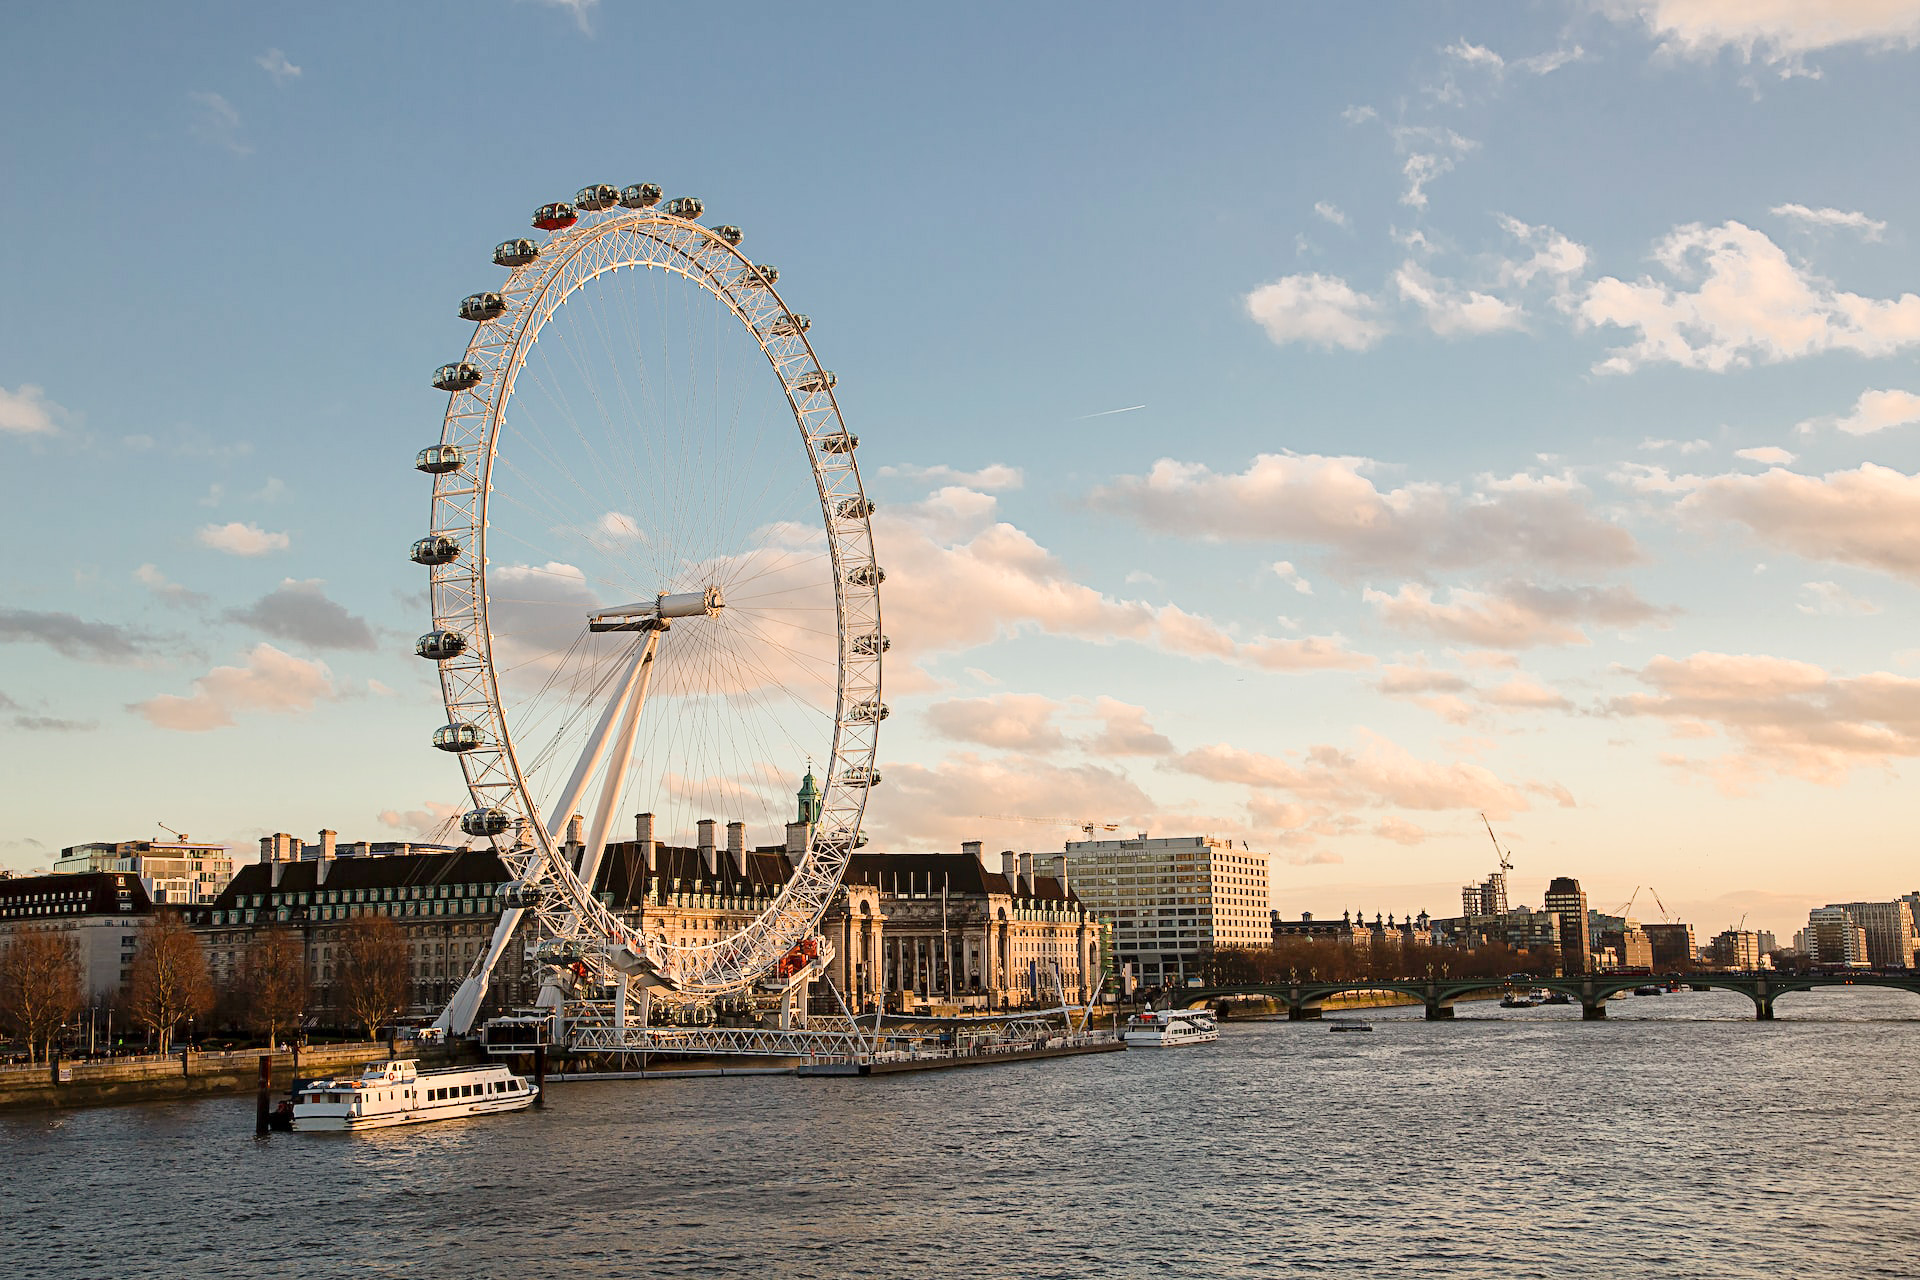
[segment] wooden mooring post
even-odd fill
[[[256,1136],[266,1136],[269,1132],[269,1120],[271,1085],[271,1052],[261,1054],[259,1061],[259,1078],[257,1098]]]

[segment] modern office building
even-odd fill
[[[1587,896],[1577,880],[1569,877],[1558,877],[1550,880],[1543,903],[1544,910],[1557,918],[1562,974],[1586,973],[1591,967],[1590,956],[1592,944],[1588,915]]]
[[[1760,967],[1761,951],[1757,934],[1753,931],[1729,929],[1715,936],[1709,945],[1710,959],[1716,967],[1729,970],[1750,971]]]
[[[150,900],[156,905],[183,906],[212,901],[234,875],[233,859],[224,845],[192,841],[183,833],[172,841],[144,840],[87,843],[64,848],[52,869],[57,875],[96,872],[125,872],[138,877]]]
[[[1653,968],[1660,972],[1678,972],[1691,969],[1698,959],[1692,925],[1680,922],[1665,922],[1658,924],[1645,924],[1643,929],[1649,940]]]
[[[1207,956],[1217,948],[1263,948],[1272,941],[1268,854],[1245,850],[1232,841],[1204,836],[1152,837],[1142,833],[1131,839],[1071,841],[1066,844],[1067,863],[1076,893],[1092,912],[1112,923],[1115,955],[1137,983],[1148,986],[1183,984],[1200,979]]]
[[[1756,942],[1762,956],[1769,955],[1780,948],[1775,934],[1771,931],[1759,929],[1756,933]]]
[[[1867,933],[1854,919],[1848,909],[1838,906],[1828,906],[1811,911],[1803,937],[1808,958],[1814,963],[1825,966],[1856,968],[1870,967]]]
[[[1865,933],[1868,959],[1874,968],[1916,968],[1916,953],[1920,948],[1912,906],[1905,897],[1888,902],[1856,902],[1830,905],[1845,910]]]

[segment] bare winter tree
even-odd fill
[[[200,943],[177,911],[159,911],[143,926],[133,964],[129,1005],[134,1019],[154,1031],[160,1052],[167,1053],[175,1027],[188,1016],[201,1017],[211,1008],[215,994]]]
[[[269,1046],[275,1044],[278,1030],[295,1022],[308,1000],[308,971],[300,939],[292,930],[274,926],[253,935],[244,954],[240,986],[246,1024],[265,1035]]]
[[[410,983],[410,959],[406,939],[399,925],[387,916],[370,915],[353,918],[344,929],[335,968],[336,1007],[341,1008],[373,1038],[381,1024],[388,1022],[407,1001]]]
[[[30,1059],[38,1063],[43,1047],[50,1056],[53,1032],[84,1008],[83,969],[78,946],[72,938],[44,929],[19,934],[0,951],[0,1022],[27,1040]]]

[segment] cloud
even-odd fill
[[[599,534],[606,538],[616,541],[646,541],[645,535],[638,522],[632,516],[616,511],[609,511],[602,515],[595,525]]]
[[[1591,641],[1578,624],[1584,622],[1624,628],[1657,618],[1662,614],[1625,586],[1555,588],[1513,582],[1490,593],[1450,587],[1446,604],[1436,602],[1430,589],[1422,584],[1406,584],[1394,596],[1369,588],[1363,595],[1386,624],[1409,632],[1424,633],[1485,648],[1518,649],[1540,646],[1586,645]]]
[[[1353,289],[1344,279],[1315,273],[1287,276],[1252,290],[1243,300],[1247,312],[1277,345],[1297,342],[1362,352],[1376,343],[1386,331],[1373,317],[1380,305],[1372,298]]]
[[[197,108],[195,115],[189,126],[191,134],[201,142],[224,149],[241,156],[250,154],[252,148],[241,139],[242,122],[238,112],[221,94],[211,92],[197,91],[187,95]]]
[[[1529,676],[1522,674],[1513,677],[1501,684],[1480,693],[1481,700],[1493,706],[1513,710],[1548,710],[1567,711],[1572,709],[1572,703],[1562,694],[1541,684]]]
[[[1572,281],[1584,275],[1590,260],[1589,250],[1550,226],[1531,225],[1506,215],[1498,215],[1497,220],[1504,231],[1534,252],[1525,260],[1509,260],[1500,265],[1499,278],[1503,284],[1525,287],[1540,279],[1553,283],[1556,296],[1565,296]]]
[[[159,728],[196,733],[235,725],[234,714],[256,711],[273,714],[293,714],[311,711],[319,701],[332,700],[337,696],[330,670],[323,663],[303,661],[263,642],[251,649],[244,666],[219,666],[195,680],[192,696],[161,695],[129,707]]]
[[[316,648],[370,651],[377,647],[373,631],[365,619],[355,615],[325,595],[320,579],[296,580],[287,577],[278,588],[243,609],[229,609],[225,615],[229,620],[251,626],[270,635]]]
[[[1399,126],[1388,130],[1396,148],[1404,157],[1402,175],[1407,183],[1399,202],[1412,208],[1424,210],[1428,204],[1427,185],[1452,170],[1458,158],[1477,148],[1478,143],[1444,127],[1422,126]]]
[[[99,663],[132,663],[151,652],[152,638],[143,632],[116,624],[85,621],[70,613],[38,611],[0,607],[0,643],[31,642],[44,644],[66,658]]]
[[[1707,478],[1679,504],[1680,511],[1742,523],[1762,542],[1810,559],[1831,561],[1874,569],[1920,583],[1920,477],[1867,462],[1856,469],[1814,477],[1775,468],[1761,475],[1731,474]]]
[[[900,464],[881,467],[879,475],[884,478],[901,478],[988,492],[1018,489],[1025,483],[1021,468],[1000,464],[992,464],[971,472],[963,471],[944,465],[920,466]]]
[[[276,85],[282,86],[301,76],[302,70],[299,66],[291,64],[284,53],[279,48],[272,48],[264,53],[255,57],[254,62],[260,67],[273,79]]]
[[[37,713],[5,694],[0,692],[0,713],[8,716],[8,722],[13,728],[27,732],[79,732],[90,731],[98,727],[97,722],[72,720]]]
[[[1084,744],[1086,751],[1097,756],[1164,756],[1173,754],[1174,748],[1169,738],[1156,731],[1148,721],[1145,709],[1104,695],[1095,700],[1091,713],[1102,723],[1100,732]]]
[[[1506,782],[1482,766],[1463,761],[1436,762],[1420,760],[1382,736],[1361,729],[1362,748],[1356,752],[1319,744],[1285,759],[1218,744],[1187,752],[1176,758],[1175,767],[1197,777],[1290,795],[1296,802],[1325,809],[1398,808],[1424,811],[1467,810],[1502,817],[1530,807],[1522,789]]]
[[[144,563],[133,571],[131,576],[160,599],[170,604],[196,606],[207,604],[210,599],[206,594],[189,589],[168,579],[166,575],[151,563]]]
[[[1881,613],[1880,606],[1868,600],[1853,595],[1833,581],[1803,583],[1802,589],[1809,598],[1796,606],[1799,611],[1811,615],[1842,616],[1857,616]]]
[[[579,30],[586,35],[591,36],[590,15],[598,8],[599,0],[535,0],[545,7],[567,11],[570,14]]]
[[[1765,446],[1736,450],[1735,457],[1769,466],[1789,466],[1795,461],[1796,455],[1782,448],[1771,446]]]
[[[1401,299],[1415,304],[1420,308],[1430,329],[1440,337],[1475,336],[1523,327],[1525,314],[1520,307],[1487,294],[1458,287],[1453,282],[1437,278],[1409,258],[1396,273],[1395,280]]]
[[[1615,714],[1658,717],[1667,720],[1682,738],[1721,735],[1735,746],[1730,754],[1705,762],[1674,755],[1666,762],[1686,771],[1703,774],[1732,795],[1747,791],[1768,774],[1778,773],[1825,785],[1839,785],[1858,767],[1890,768],[1897,759],[1920,755],[1920,680],[1880,672],[1858,677],[1836,677],[1815,664],[1764,655],[1699,652],[1684,659],[1658,656],[1636,675],[1652,692],[1616,698],[1610,705]]]
[[[1282,560],[1273,563],[1270,567],[1281,580],[1292,586],[1295,591],[1301,594],[1312,594],[1311,582],[1304,578],[1290,561]]]
[[[1920,5],[1911,0],[1634,0],[1610,7],[1615,18],[1638,17],[1663,50],[1681,56],[1708,60],[1730,50],[1744,62],[1791,63],[1804,54],[1855,43],[1876,50],[1910,48],[1920,41]]]
[[[1065,840],[1081,838],[1070,828],[1014,827],[981,819],[982,813],[1121,823],[1130,830],[1147,824],[1158,810],[1152,800],[1122,770],[1097,764],[1063,765],[1024,755],[986,758],[963,752],[934,764],[890,763],[885,767],[885,786],[868,810],[866,823],[877,848],[900,850],[915,848],[956,849],[963,840],[980,839],[990,848],[1063,849]]]
[[[1324,546],[1347,566],[1391,567],[1409,571],[1509,562],[1558,567],[1620,567],[1640,560],[1640,551],[1629,532],[1593,513],[1581,488],[1569,482],[1522,477],[1483,480],[1477,493],[1463,494],[1434,483],[1415,483],[1381,492],[1365,474],[1381,465],[1365,458],[1262,453],[1241,473],[1219,474],[1203,464],[1162,458],[1143,476],[1121,476],[1088,495],[1091,507],[1134,520],[1155,532],[1224,541],[1295,541]]]
[[[1319,201],[1313,207],[1315,214],[1332,225],[1344,228],[1349,225],[1349,220],[1346,214],[1331,202]]]
[[[1773,207],[1770,211],[1774,215],[1801,222],[1813,227],[1851,230],[1860,232],[1863,238],[1871,241],[1880,239],[1887,226],[1886,221],[1876,220],[1859,211],[1845,211],[1829,207],[1815,209],[1804,205],[1791,203]]]
[[[268,532],[251,523],[231,522],[224,525],[209,524],[198,531],[197,540],[204,546],[237,556],[252,557],[287,549],[290,544],[290,536],[282,532]]]
[[[65,416],[66,411],[46,397],[42,387],[27,382],[13,392],[0,385],[0,433],[19,435],[49,435],[57,433],[56,418]]]
[[[990,697],[948,700],[928,706],[924,716],[935,732],[947,738],[1003,750],[1049,753],[1065,748],[1068,740],[1053,721],[1063,705],[1041,695],[1001,694]]]
[[[1717,372],[1754,363],[1774,363],[1840,349],[1870,356],[1888,355],[1920,342],[1920,298],[1909,292],[1895,299],[1876,299],[1844,291],[1796,266],[1765,234],[1732,220],[1712,229],[1697,223],[1676,228],[1655,250],[1655,257],[1677,284],[1671,285],[1645,277],[1632,284],[1610,276],[1594,282],[1577,308],[1582,322],[1637,331],[1638,339],[1609,353],[1596,371],[1628,372],[1649,364],[1664,363]]]
[[[1920,422],[1920,395],[1902,390],[1885,390],[1869,389],[1860,394],[1850,414],[1811,419],[1798,423],[1797,431],[1808,433],[1824,427],[1833,427],[1848,434],[1861,435]]]
[[[376,819],[387,828],[408,833],[419,840],[449,843],[463,843],[464,837],[454,826],[455,821],[464,811],[464,806],[427,800],[421,809],[402,811],[391,809],[381,811]]]
[[[876,515],[877,545],[883,547],[887,571],[886,618],[895,656],[914,663],[938,653],[957,653],[1031,630],[1104,644],[1125,641],[1143,644],[1167,653],[1275,671],[1354,668],[1368,665],[1373,659],[1349,651],[1337,635],[1287,640],[1258,635],[1243,640],[1211,620],[1172,605],[1114,598],[1074,580],[1059,560],[1020,528],[995,520],[968,498],[962,520],[946,509],[969,492],[944,490],[926,503],[887,509]]]

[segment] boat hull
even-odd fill
[[[336,1104],[321,1104],[308,1109],[296,1104],[293,1120],[295,1132],[346,1132],[411,1125],[523,1110],[531,1106],[538,1096],[537,1086],[530,1086],[527,1094],[473,1102],[466,1101],[399,1111],[357,1115],[340,1114]]]

